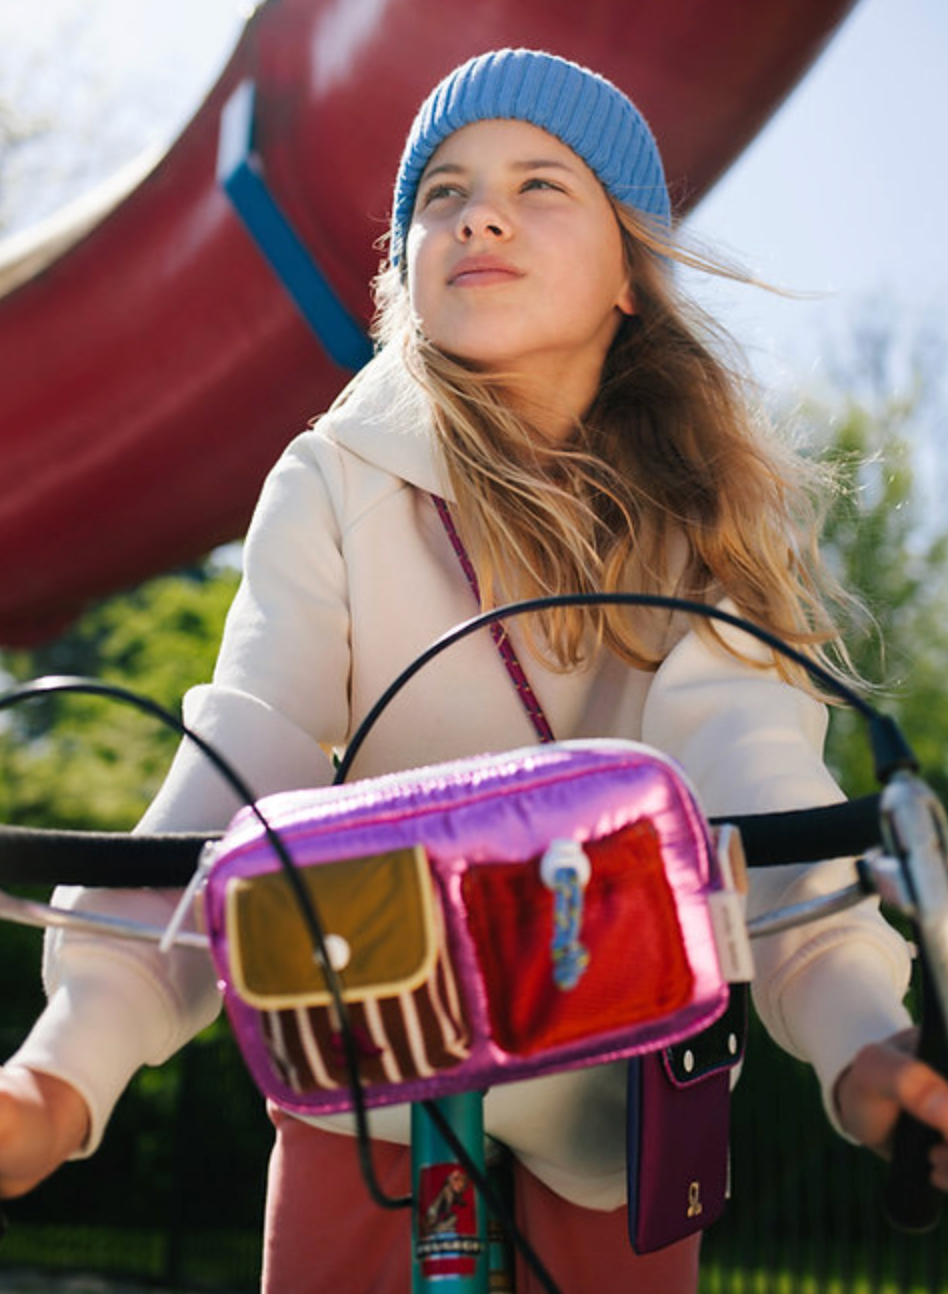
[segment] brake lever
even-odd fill
[[[943,1196],[930,1182],[929,1151],[940,1139],[940,1134],[931,1126],[904,1113],[899,1118],[895,1131],[892,1156],[883,1190],[882,1209],[891,1225],[901,1231],[922,1234],[936,1228],[942,1216]],[[922,1021],[916,1055],[943,1075],[948,1074],[948,1046],[944,1028],[937,1016],[940,1006],[936,999],[932,979],[927,973],[922,954]]]
[[[942,804],[926,784],[905,768],[896,770],[884,788],[880,802],[881,827],[887,858],[879,859],[873,873],[879,892],[911,920],[918,943],[921,974],[921,1028],[917,1056],[948,1078],[948,822]],[[903,1231],[920,1232],[931,1230],[940,1222],[943,1196],[930,1184],[929,1150],[940,1138],[938,1131],[903,1112],[896,1127],[892,1160],[884,1189],[883,1206],[890,1223]],[[897,870],[885,876],[885,863],[895,861]]]

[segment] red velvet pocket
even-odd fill
[[[580,940],[589,953],[589,965],[573,989],[561,990],[553,980],[552,944],[554,896],[540,878],[539,857],[526,863],[494,863],[472,866],[463,881],[468,917],[488,993],[492,1030],[498,1044],[510,1053],[526,1055],[664,1016],[688,1003],[693,983],[670,885],[665,876],[658,833],[646,818],[611,836],[583,845],[591,864],[591,876],[584,895]]]

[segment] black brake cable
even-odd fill
[[[399,692],[425,665],[457,642],[490,625],[518,615],[571,606],[623,605],[677,611],[717,620],[745,632],[797,664],[827,690],[856,710],[869,724],[878,778],[884,782],[895,768],[918,766],[899,728],[827,668],[767,630],[723,608],[672,596],[615,592],[544,596],[512,603],[483,612],[448,631],[410,662],[385,690],[355,730],[335,770],[333,785],[342,785],[372,728]],[[297,873],[297,867],[239,775],[209,743],[163,707],[127,689],[89,679],[53,676],[33,682],[0,697],[0,710],[30,696],[57,691],[88,692],[124,700],[167,723],[197,744],[258,818],[287,875],[317,952],[339,1020],[352,1096],[362,1174],[371,1198],[384,1209],[410,1206],[411,1196],[393,1199],[382,1192],[375,1178],[357,1048],[341,983],[326,951],[323,930],[314,904]],[[446,1136],[461,1162],[506,1227],[508,1234],[550,1294],[559,1293],[526,1239],[456,1137]],[[434,1102],[424,1101],[426,1111],[444,1133],[447,1124]]]
[[[522,614],[576,606],[624,606],[677,611],[719,621],[743,631],[801,667],[813,679],[860,714],[869,726],[877,779],[884,783],[896,768],[917,768],[917,762],[895,721],[878,710],[824,665],[787,643],[777,635],[736,614],[717,606],[672,596],[615,592],[551,595],[510,603],[482,612],[447,631],[406,666],[382,693],[355,730],[336,768],[334,784],[345,782],[358,753],[375,724],[395,697],[422,668],[451,646],[485,627]]]

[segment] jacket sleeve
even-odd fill
[[[643,740],[679,760],[692,782],[709,816],[786,810],[829,804],[844,798],[821,758],[828,719],[823,704],[782,680],[736,630],[732,642],[746,655],[757,655],[759,664],[748,663],[690,632],[672,651],[656,674],[643,714]],[[883,918],[874,899],[868,899],[842,914],[754,941],[755,979],[752,990],[757,1011],[774,1039],[791,1054],[810,1063],[818,1074],[828,1115],[839,1131],[832,1099],[834,1081],[863,1045],[889,1036],[911,1023],[902,1002],[908,987],[910,957],[904,941]],[[817,864],[752,870],[749,917],[853,883],[852,860],[843,859]]]
[[[331,777],[328,748],[345,743],[349,725],[349,615],[347,582],[338,523],[330,495],[335,459],[326,444],[311,432],[293,442],[266,481],[244,547],[244,577],[228,615],[212,683],[192,690],[185,699],[185,720],[230,761],[257,798],[274,791],[326,785]],[[184,741],[167,778],[139,827],[147,831],[221,829],[240,807],[231,789],[192,743]]]
[[[227,622],[213,683],[191,690],[184,702],[184,720],[232,762],[257,797],[278,790],[325,784],[331,777],[325,747],[345,738],[348,721],[348,617],[343,568],[326,483],[312,457],[311,436],[295,442],[267,480],[246,541],[244,577]],[[166,956],[150,945],[57,931],[47,934],[43,963],[48,1006],[12,1061],[63,1078],[79,1090],[91,1110],[91,1132],[82,1154],[96,1149],[116,1100],[141,1064],[161,1064],[218,1014],[219,997],[210,959],[198,952],[177,950]],[[144,832],[221,830],[240,806],[233,791],[192,742],[184,740],[160,791],[138,826]],[[54,902],[71,908],[118,914],[157,925],[166,924],[178,897],[176,893],[142,890],[106,891],[72,887],[57,890]]]

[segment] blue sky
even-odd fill
[[[785,287],[821,293],[819,300],[784,300],[752,289],[701,288],[703,299],[747,346],[758,370],[772,383],[806,384],[820,376],[822,354],[861,312],[876,311],[906,335],[925,317],[943,320],[948,296],[948,259],[943,234],[948,212],[948,0],[860,0],[822,56],[757,139],[699,207],[689,224],[697,234],[735,254],[764,278]],[[212,81],[240,30],[240,0],[55,0],[4,0],[0,8],[0,92],[32,120],[53,125],[13,159],[0,194],[0,224],[14,230],[42,217],[134,156],[143,145],[177,132]]]
[[[813,290],[825,295],[815,301],[788,301],[755,291],[727,292],[726,320],[756,355],[793,381],[818,371],[828,340],[844,331],[857,314],[869,310],[890,318],[893,327],[908,331],[927,316],[948,328],[948,251],[944,242],[948,210],[948,4],[943,0],[861,0],[809,73],[755,141],[698,208],[690,226],[699,234],[733,250],[769,281],[800,291]]]

